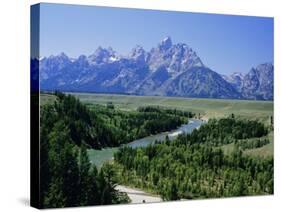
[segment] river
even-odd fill
[[[183,133],[190,133],[195,129],[200,127],[205,121],[197,119],[189,119],[189,123],[181,125],[178,129],[167,132],[160,133],[155,135],[148,136],[140,139],[135,140],[125,145],[129,146],[133,148],[141,147],[145,147],[149,145],[150,144],[154,144],[156,140],[159,141],[165,141],[167,135],[171,141],[175,139],[179,135]],[[112,148],[105,148],[101,150],[96,150],[92,149],[88,151],[89,158],[91,162],[99,167],[105,162],[113,159],[113,154],[119,149],[116,147]]]
[[[186,133],[191,133],[195,128],[199,128],[204,122],[204,121],[197,119],[189,119],[189,122],[186,124],[181,125],[178,129],[167,132],[160,133],[155,135],[153,135],[139,139],[133,141],[125,145],[132,147],[132,148],[141,147],[145,147],[149,145],[150,144],[154,144],[156,140],[159,141],[164,141],[166,138],[167,135],[171,141],[172,140],[176,139],[179,134]]]

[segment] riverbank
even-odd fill
[[[171,141],[177,138],[177,136],[183,133],[191,133],[194,129],[198,129],[202,124],[206,123],[205,121],[197,119],[189,119],[189,123],[181,125],[178,129],[167,132],[160,133],[155,135],[149,136],[139,139],[133,141],[125,145],[129,146],[133,148],[141,147],[145,147],[151,144],[154,144],[156,140],[159,141],[163,141],[166,139],[167,135]],[[111,161],[113,158],[114,153],[118,150],[118,147],[115,147],[111,148],[105,148],[101,150],[89,149],[88,152],[89,157],[90,161],[98,167],[100,167],[103,163],[107,161]]]

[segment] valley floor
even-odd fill
[[[157,106],[161,105],[162,107],[173,108],[183,110],[190,111],[194,113],[202,119],[207,120],[210,118],[219,118],[228,116],[233,113],[238,116],[245,118],[252,119],[257,119],[263,122],[267,125],[270,123],[270,117],[273,116],[273,101],[265,101],[243,100],[214,99],[192,98],[172,97],[150,96],[119,95],[115,94],[108,94],[86,93],[69,93],[81,99],[79,100],[89,106],[96,104],[101,104],[105,105],[109,102],[113,103],[118,109],[125,110],[135,110],[141,106]],[[40,103],[43,104],[54,101],[54,96],[47,94],[40,94]]]
[[[266,194],[273,194],[273,165],[273,142],[273,102],[236,100],[202,99],[165,97],[138,96],[72,93],[88,110],[89,114],[101,113],[98,120],[105,125],[89,125],[101,129],[108,129],[108,131],[99,131],[102,138],[107,138],[107,133],[115,127],[114,135],[122,129],[133,134],[131,128],[121,127],[128,126],[137,118],[129,119],[127,113],[142,120],[147,119],[136,115],[138,107],[146,107],[161,106],[163,110],[178,109],[195,115],[194,120],[189,119],[191,125],[196,120],[210,124],[192,137],[179,137],[175,145],[165,144],[152,148],[135,148],[129,149],[116,147],[100,149],[88,149],[84,151],[90,162],[98,168],[101,173],[101,166],[106,165],[117,172],[116,190],[127,194],[132,203],[151,203],[163,201],[161,197],[165,200],[206,198]],[[51,104],[58,100],[53,94],[40,94],[40,105]],[[155,135],[133,140],[146,143],[144,139],[161,140]],[[169,135],[177,137],[180,133],[173,129]],[[209,141],[204,145],[195,145],[194,141]],[[61,101],[61,108],[70,108],[64,106],[68,101]],[[119,138],[123,139],[128,137],[116,137],[112,136],[111,140]],[[190,132],[194,129],[199,129],[200,126],[194,126]],[[80,107],[73,107],[79,112]],[[159,125],[158,116],[155,122]],[[239,152],[242,146],[246,148]],[[244,154],[252,157],[243,157]],[[213,144],[212,148],[206,147]],[[65,114],[73,114],[66,111]],[[191,145],[187,149],[185,145]],[[199,167],[204,166],[205,170]],[[237,179],[242,179],[240,183]],[[105,163],[110,161],[114,163]],[[136,125],[136,129],[140,126]],[[129,137],[128,141],[133,137]],[[207,158],[215,158],[210,160]],[[255,170],[250,172],[247,170]]]
[[[70,93],[79,98],[83,103],[91,105],[92,104],[102,104],[106,105],[108,102],[112,102],[118,109],[125,110],[135,110],[141,106],[156,106],[160,105],[164,107],[190,111],[194,113],[201,118],[207,120],[210,118],[219,118],[228,116],[234,113],[235,115],[250,119],[257,119],[265,123],[265,124],[269,124],[270,118],[273,114],[273,102],[271,101],[238,100],[220,99],[189,98],[177,97],[148,96],[121,95],[113,94],[106,94],[84,93]]]

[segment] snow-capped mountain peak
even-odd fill
[[[166,50],[172,47],[172,41],[170,37],[168,36],[164,38],[159,44],[159,48],[162,50]]]
[[[133,48],[129,55],[129,58],[132,59],[133,59],[139,62],[145,62],[147,60],[148,54],[141,46],[138,45],[134,48]]]
[[[66,59],[70,58],[63,52],[62,52],[57,56],[65,59]]]
[[[90,64],[99,64],[103,63],[112,62],[116,61],[120,59],[119,55],[114,51],[111,47],[105,48],[99,46],[93,54],[88,57],[88,60]]]
[[[152,71],[154,71],[160,68],[161,67],[165,67],[170,74],[172,75],[176,75],[192,67],[202,67],[204,66],[201,60],[197,55],[195,51],[188,46],[187,44],[181,43],[175,44],[173,45],[170,37],[168,37],[163,39],[160,43],[157,48],[153,48],[150,52],[150,57],[149,64]]]

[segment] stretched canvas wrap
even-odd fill
[[[273,115],[273,47],[273,18],[166,11],[43,3],[31,6],[31,205],[38,208],[55,208],[97,205],[145,203],[168,201],[234,197],[260,195],[270,195],[274,194],[273,137],[274,132]]]

